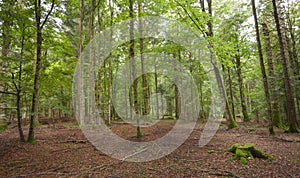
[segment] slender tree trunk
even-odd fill
[[[287,42],[285,34],[284,26],[284,22],[280,19],[281,14],[279,12],[277,6],[277,0],[272,0],[274,12],[274,16],[276,24],[277,31],[279,43],[280,45],[280,54],[281,54],[283,70],[285,87],[285,94],[287,105],[287,113],[286,111],[288,121],[289,123],[289,129],[288,131],[293,133],[298,132],[299,132],[296,127],[296,122],[297,124],[296,118],[296,114],[295,105],[292,88],[290,80],[288,63],[289,57],[287,46]]]
[[[272,100],[273,118],[273,125],[279,128],[283,128],[282,121],[281,116],[280,118],[280,113],[279,100],[275,90],[276,86],[275,76],[274,69],[273,56],[271,44],[270,33],[268,27],[266,23],[263,23],[262,26],[265,44],[266,57],[268,62],[269,79],[270,87],[272,88],[270,88]]]
[[[136,67],[134,59],[134,22],[133,17],[134,19],[133,1],[134,0],[130,0],[129,6],[130,14],[130,46],[129,51],[131,63],[131,73],[133,80],[134,78],[133,87],[133,101],[134,111],[137,115],[139,113],[138,100],[138,95],[137,88],[138,90],[138,85],[136,77]],[[142,135],[140,127],[139,119],[137,117],[137,137],[141,137]]]
[[[142,15],[143,11],[142,10],[142,1],[140,0],[138,0],[138,14],[140,19],[139,20],[139,24],[140,42],[140,50],[141,62],[142,74],[142,79],[143,97],[143,105],[144,103],[143,111],[143,115],[145,115],[149,114],[150,109],[149,102],[149,89],[147,77],[147,74],[143,74],[145,73],[145,60],[143,55],[144,51],[144,45],[143,30]]]
[[[82,68],[81,70],[82,63],[78,69],[76,78],[77,77],[78,78],[77,87],[77,114],[78,112],[77,118],[79,119],[80,123],[80,125],[84,125],[84,121],[83,116],[84,118],[84,113],[82,104],[82,100],[85,99],[81,96],[83,95],[82,82],[82,75],[81,77]],[[83,29],[84,11],[84,1],[82,0],[80,0],[79,14],[80,14],[78,25],[79,45],[77,51],[77,57],[80,64],[81,62],[80,58],[83,48]]]
[[[19,67],[18,82],[18,86],[16,87],[17,91],[17,114],[18,124],[18,128],[20,139],[21,142],[25,142],[25,138],[23,132],[22,126],[22,122],[21,101],[22,83],[22,74],[23,58],[24,48],[24,44],[25,38],[24,40],[25,30],[25,23],[23,23],[22,31],[21,48],[20,56]]]
[[[112,53],[110,53],[108,65],[109,76],[108,77],[108,123],[111,124],[111,94],[110,90],[111,92],[112,78]],[[110,10],[111,8],[110,13],[110,38],[112,41],[113,37],[113,31],[112,27],[113,23],[113,13],[112,0],[109,1]],[[111,41],[110,42],[111,44]]]
[[[178,119],[179,119],[179,118],[181,111],[181,100],[180,93],[177,86],[175,85],[174,85],[175,101],[175,118]],[[179,49],[178,52],[178,61],[181,62],[181,54]],[[178,72],[179,73],[181,73],[181,71],[176,68],[174,70]],[[177,78],[174,80],[177,80],[175,83],[180,82],[181,82],[180,80],[179,82]],[[174,53],[174,59],[176,59],[176,55]],[[172,111],[171,114],[172,116]]]
[[[231,72],[230,68],[226,69],[228,70],[228,76],[229,90],[230,97],[231,101],[231,105],[232,113],[233,118],[236,118],[235,112],[234,99],[233,88],[232,83]]]
[[[264,89],[267,105],[267,117],[269,121],[269,130],[270,134],[274,134],[273,124],[272,115],[271,99],[270,98],[268,82],[265,69],[261,43],[259,29],[257,17],[256,10],[255,0],[251,0],[252,4],[252,9],[254,18],[256,33],[256,39],[258,46],[258,50],[260,62],[260,64],[263,80]]]
[[[89,113],[88,111],[89,116],[94,117],[96,113],[96,107],[93,106],[93,104],[96,100],[95,92],[95,88],[96,74],[95,66],[96,64],[95,53],[96,53],[94,49],[95,49],[96,45],[95,41],[93,41],[95,30],[94,26],[95,16],[96,4],[96,0],[92,0],[91,7],[91,11],[89,21],[89,42],[92,47],[89,51],[89,57],[91,70],[90,77],[88,85],[89,85],[89,90],[88,95]],[[95,93],[93,94],[91,96],[91,93]],[[95,119],[94,121],[96,121]],[[90,92],[91,91],[93,92]]]
[[[238,127],[235,120],[232,115],[229,104],[227,95],[221,78],[220,72],[215,63],[214,61],[213,63],[213,54],[212,49],[208,49],[210,50],[210,57],[211,61],[218,85],[220,92],[225,101],[227,113],[228,113],[228,121],[229,119],[228,129],[230,129]],[[208,25],[208,31],[207,35],[212,38],[214,34],[213,33],[213,28],[212,19],[210,19],[208,22],[207,27]],[[212,0],[207,0],[209,14],[211,18],[212,17]],[[212,48],[212,46],[209,47]]]
[[[155,118],[159,119],[160,111],[159,105],[158,90],[158,81],[157,68],[157,64],[155,61],[155,65],[154,68],[155,66],[155,71],[154,76],[155,74],[154,78],[155,76],[155,86],[156,100],[156,115],[157,117]]]
[[[235,56],[236,62],[237,74],[238,78],[239,90],[241,102],[242,111],[244,119],[244,121],[248,122],[249,120],[250,122],[250,119],[248,115],[246,104],[245,97],[243,82],[243,80],[241,66],[239,46],[237,48],[237,53],[239,53]]]
[[[43,27],[47,21],[54,7],[54,0],[52,0],[52,3],[50,11],[47,14],[44,21],[42,23],[41,20],[41,14],[42,9],[41,4],[41,0],[35,0],[34,5],[35,10],[36,30],[36,62],[35,67],[34,84],[34,88],[32,96],[32,103],[30,119],[30,123],[28,137],[27,141],[32,144],[34,144],[35,140],[34,139],[34,132],[35,122],[38,115],[38,104],[39,84],[40,72],[41,68],[42,56],[42,31]]]
[[[40,71],[41,67],[41,62],[42,38],[41,18],[41,0],[36,0],[35,3],[35,8],[36,28],[36,61],[35,66],[34,85],[34,89],[32,97],[32,103],[30,121],[30,125],[29,129],[28,140],[27,141],[32,144],[34,144],[34,131],[35,123],[37,115],[38,98],[39,84]]]
[[[300,115],[300,93],[298,92],[300,89],[300,83],[299,85],[300,79],[300,73],[298,57],[297,50],[295,34],[295,30],[293,28],[293,23],[291,18],[288,12],[288,21],[289,29],[291,44],[291,59],[293,64],[293,68],[295,79],[295,84],[294,89],[296,96],[296,107],[298,111],[299,116],[298,117],[299,119]]]
[[[103,65],[104,66],[99,66],[98,71],[98,93],[98,104],[99,114],[105,118],[105,109],[106,95],[106,60],[104,60]],[[98,18],[99,34],[105,27],[105,22],[103,18],[104,16],[105,2],[100,0],[98,2],[98,13],[97,11]],[[104,30],[103,34],[105,39],[106,34]],[[104,44],[98,44],[101,45],[106,45]],[[103,68],[103,71],[100,69]],[[107,120],[104,121],[107,123]],[[102,11],[99,10],[102,9]]]

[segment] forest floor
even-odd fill
[[[226,126],[222,125],[209,144],[203,147],[198,147],[198,141],[204,126],[203,124],[198,124],[188,139],[182,145],[169,155],[157,160],[143,163],[135,163],[117,160],[109,157],[97,150],[85,137],[74,120],[69,121],[61,121],[54,124],[37,126],[35,134],[36,142],[34,145],[19,142],[17,127],[12,127],[0,133],[0,177],[300,177],[300,134],[285,134],[280,130],[276,130],[277,134],[274,136],[268,135],[267,128],[255,123],[240,123],[239,129],[226,130]],[[224,152],[219,150],[225,150],[235,143],[241,144],[252,143],[259,149],[275,157],[275,160],[257,159],[251,159],[247,165],[243,165],[236,161],[227,160],[232,157],[232,153]],[[173,126],[176,121],[170,120],[164,120],[153,126],[143,129],[143,136],[140,141],[153,140],[166,134]],[[121,123],[113,123],[111,129],[116,133],[126,139],[131,140],[135,140],[135,127]],[[26,135],[28,129],[26,126],[24,129]],[[218,150],[215,152],[210,150]]]

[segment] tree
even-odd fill
[[[267,107],[267,117],[269,121],[269,130],[270,134],[274,134],[273,124],[272,115],[271,98],[270,100],[269,87],[266,72],[264,64],[261,42],[257,16],[256,9],[255,0],[251,0],[252,8],[254,19],[256,35],[256,39],[257,43],[259,57],[261,70],[263,79],[264,91],[266,99]]]
[[[138,106],[138,85],[136,77],[136,67],[134,57],[135,56],[134,49],[134,20],[133,22],[134,15],[134,11],[133,7],[134,3],[133,0],[130,0],[129,6],[130,24],[130,37],[129,52],[131,64],[131,75],[132,79],[134,79],[132,92],[132,101],[131,103],[134,109],[135,114],[137,114],[139,113]],[[137,137],[141,137],[142,135],[140,127],[139,118],[137,118]],[[132,114],[131,115],[132,117]]]
[[[35,0],[34,3],[35,18],[36,24],[36,60],[35,67],[34,84],[32,96],[32,103],[30,121],[30,125],[29,130],[28,137],[27,141],[32,144],[34,144],[34,131],[35,123],[37,115],[38,100],[39,88],[39,83],[41,66],[42,58],[42,43],[43,45],[42,31],[45,24],[47,22],[50,15],[51,14],[55,4],[55,1],[53,0],[52,1],[51,7],[45,18],[43,22],[41,21],[42,15],[42,11],[41,0]]]
[[[266,56],[268,63],[268,72],[270,84],[270,90],[272,101],[272,111],[273,123],[275,127],[281,128],[283,127],[282,123],[282,119],[280,117],[280,111],[278,97],[275,90],[276,86],[276,84],[274,70],[273,54],[271,44],[270,34],[267,23],[262,23],[262,28],[264,37],[265,45]]]
[[[296,127],[297,123],[296,118],[296,114],[295,105],[292,88],[290,79],[288,63],[289,57],[287,42],[285,30],[285,26],[281,16],[281,12],[279,7],[278,9],[278,1],[276,0],[272,0],[275,22],[276,22],[276,26],[280,48],[280,52],[283,70],[285,89],[285,94],[287,105],[286,113],[288,120],[289,124],[289,128],[288,131],[294,133],[295,133],[299,132]]]
[[[138,8],[139,24],[140,42],[140,51],[142,74],[142,81],[143,99],[143,115],[145,115],[149,114],[150,109],[149,102],[149,90],[147,76],[148,75],[144,74],[145,72],[145,61],[143,53],[144,53],[144,45],[143,28],[143,23],[141,18],[142,18],[143,11],[142,8],[142,1],[140,0],[138,0]]]
[[[231,112],[229,103],[227,95],[223,84],[219,70],[217,67],[215,62],[214,62],[211,57],[211,62],[213,66],[213,68],[217,81],[218,85],[221,95],[224,99],[225,100],[225,104],[228,116],[229,122],[228,128],[230,129],[238,127],[236,123],[235,118],[233,118],[233,116]],[[212,14],[212,0],[207,0],[208,7],[208,11],[209,13],[210,19],[207,24],[208,28],[208,34],[207,32],[208,37],[212,38],[213,36],[213,29],[212,20],[211,18],[213,17]],[[212,53],[212,48],[211,50],[210,48],[210,53]],[[211,55],[212,56],[214,54],[211,54]],[[213,47],[212,45],[211,47]]]

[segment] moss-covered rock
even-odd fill
[[[275,158],[257,149],[254,145],[250,143],[246,143],[244,146],[240,146],[237,144],[232,145],[232,146],[225,151],[230,152],[234,154],[233,158],[229,160],[240,160],[238,161],[242,164],[247,164],[249,159],[258,158],[260,158],[272,160]]]

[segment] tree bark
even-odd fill
[[[272,0],[273,7],[274,11],[274,15],[278,37],[279,42],[280,46],[280,53],[282,60],[282,64],[284,77],[285,89],[285,95],[287,104],[287,108],[286,113],[289,124],[289,128],[288,131],[294,133],[299,132],[296,127],[296,122],[297,124],[296,118],[296,114],[295,105],[292,88],[290,79],[288,62],[289,58],[288,50],[287,47],[287,43],[284,26],[284,22],[280,19],[281,17],[281,13],[279,13],[277,5],[277,0]]]
[[[262,28],[264,37],[265,45],[266,56],[268,63],[268,67],[269,75],[268,73],[270,84],[270,89],[272,101],[272,108],[273,114],[272,112],[273,119],[273,125],[279,128],[283,128],[282,121],[281,116],[280,118],[280,113],[279,100],[275,90],[276,88],[276,83],[275,79],[274,66],[272,49],[271,45],[270,32],[266,23],[262,23]]]

